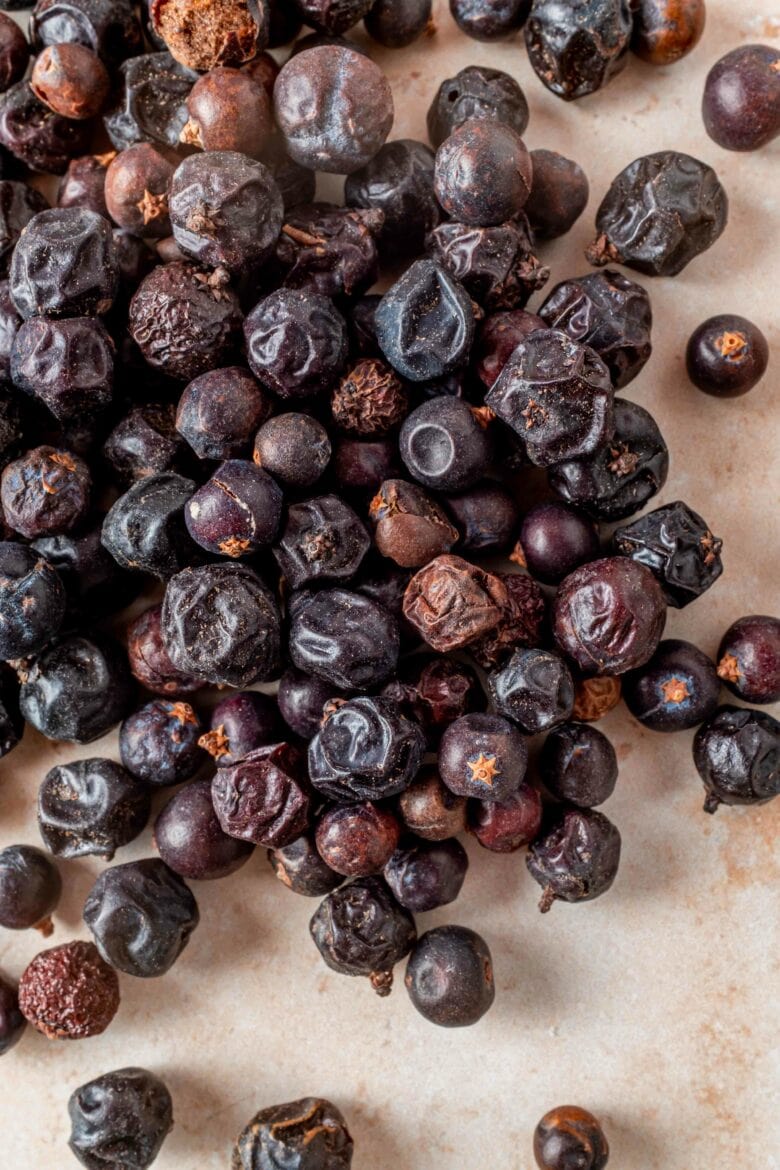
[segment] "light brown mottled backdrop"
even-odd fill
[[[643,730],[621,710],[603,724],[617,746],[622,771],[617,792],[605,808],[623,833],[624,862],[612,893],[596,903],[536,913],[537,888],[526,874],[522,856],[496,857],[469,845],[473,866],[457,905],[422,918],[423,928],[452,920],[482,930],[494,953],[498,994],[494,1010],[473,1030],[438,1031],[416,1015],[400,985],[388,1001],[376,1000],[366,984],[327,972],[307,935],[314,902],[288,894],[272,876],[262,850],[232,879],[195,885],[203,920],[183,958],[161,981],[122,980],[122,1008],[106,1035],[81,1043],[50,1043],[30,1031],[0,1066],[0,1165],[5,1170],[68,1170],[66,1098],[82,1081],[123,1064],[143,1064],[163,1075],[174,1095],[176,1124],[157,1163],[159,1170],[226,1170],[231,1139],[257,1108],[304,1094],[326,1094],[343,1107],[355,1136],[355,1170],[531,1170],[530,1138],[537,1119],[553,1104],[576,1101],[604,1118],[617,1170],[777,1170],[780,1165],[780,977],[778,923],[780,805],[706,815],[690,754],[691,734],[665,737]],[[594,210],[613,175],[637,155],[664,148],[687,150],[715,166],[731,197],[731,220],[722,241],[674,280],[648,281],[655,311],[654,357],[626,393],[654,412],[671,448],[671,478],[658,503],[682,498],[703,514],[724,543],[725,575],[709,595],[681,613],[671,611],[667,629],[714,653],[722,631],[742,613],[778,611],[778,390],[780,386],[780,143],[753,155],[727,154],[706,137],[698,111],[706,70],[727,48],[780,37],[780,0],[709,0],[707,32],[693,55],[674,68],[656,70],[635,60],[603,93],[570,106],[551,96],[533,76],[520,39],[495,47],[470,42],[457,31],[442,0],[437,0],[438,34],[405,51],[374,51],[391,80],[398,108],[394,136],[425,137],[425,112],[440,80],[472,61],[499,66],[520,79],[531,105],[528,146],[554,148],[581,161],[591,180],[592,202],[570,236],[546,250],[554,281],[586,271],[581,252],[592,234]],[[703,318],[729,310],[758,321],[773,345],[773,365],[762,387],[741,400],[719,402],[698,393],[685,379],[683,356],[687,336]],[[0,763],[0,844],[39,841],[33,812],[37,783],[53,761],[117,751],[115,737],[79,750],[49,744],[29,732],[22,747]],[[79,911],[100,862],[87,860],[62,865],[66,891],[53,942],[87,936]],[[0,968],[16,978],[41,944],[35,933],[0,933]],[[152,852],[149,830],[117,860],[139,858]]]

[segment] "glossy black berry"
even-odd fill
[[[4,618],[0,626],[0,658],[4,660],[23,658],[40,651],[57,632],[62,622],[66,607],[66,593],[60,576],[50,564],[33,550],[15,542],[1,542],[0,547],[0,604]]]
[[[669,468],[669,451],[654,417],[644,408],[629,400],[616,398],[614,402],[614,430],[611,437],[587,458],[562,461],[549,470],[549,483],[556,494],[594,519],[607,522],[623,519],[640,510],[665,484]]]
[[[40,849],[27,845],[9,845],[0,852],[0,926],[7,929],[20,930],[36,927],[46,936],[52,932],[50,917],[58,905],[62,890],[62,881],[59,871],[49,856]]]
[[[83,918],[103,959],[116,969],[139,978],[157,977],[167,973],[182,952],[199,921],[199,913],[196,901],[186,884],[159,859],[152,858],[109,867],[100,874],[88,894],[83,908]]]
[[[226,834],[221,827],[212,800],[212,786],[210,778],[193,781],[178,790],[157,816],[154,826],[154,842],[163,862],[180,877],[196,880],[212,880],[227,876],[245,864],[254,849],[253,845]]]
[[[268,850],[268,859],[277,879],[293,892],[306,897],[322,897],[343,883],[343,877],[331,869],[321,857],[316,847],[312,834],[305,834],[289,844],[280,848]]]
[[[192,496],[196,486],[193,481],[172,472],[163,472],[142,478],[134,484],[113,504],[104,521],[102,535],[103,545],[122,568],[145,572],[164,580],[170,578],[194,559],[194,547],[185,528],[185,506]]]
[[[615,547],[619,552],[651,570],[661,585],[667,604],[679,609],[688,605],[713,585],[724,571],[721,556],[722,541],[713,535],[701,516],[679,500],[648,513],[628,526],[618,528],[614,534]]]
[[[575,1106],[562,1106],[549,1111],[539,1122],[534,1133],[534,1157],[540,1170],[605,1170],[609,1156],[608,1144],[597,1118],[587,1111]]]
[[[332,800],[347,801],[383,799],[403,791],[413,779],[420,767],[425,750],[425,737],[418,724],[401,713],[393,702],[380,698],[361,697],[334,705],[325,715],[320,729],[309,745],[309,776],[315,787]]]
[[[38,792],[38,824],[45,846],[57,857],[70,858],[96,854],[110,860],[117,849],[134,840],[146,826],[151,808],[150,795],[147,787],[114,762],[103,758],[91,758],[55,766],[46,775]]]
[[[380,210],[385,215],[378,237],[379,248],[386,256],[417,255],[422,251],[426,234],[440,222],[441,212],[434,193],[434,154],[425,144],[409,139],[401,139],[386,143],[366,166],[348,176],[345,185],[345,201],[350,207]]]
[[[593,453],[609,439],[614,429],[612,385],[608,369],[595,351],[572,340],[560,330],[549,329],[534,332],[518,345],[484,400],[496,415],[516,432],[528,458],[538,466],[549,466],[567,459],[582,459]]]
[[[437,149],[455,129],[472,118],[481,118],[509,125],[519,135],[523,134],[528,124],[529,110],[523,91],[515,79],[504,71],[482,66],[475,65],[466,67],[453,77],[442,82],[427,113],[427,125],[430,142]]]
[[[526,859],[527,869],[543,890],[539,908],[543,913],[548,911],[556,899],[572,903],[595,899],[609,890],[616,876],[620,859],[621,839],[617,829],[603,813],[590,809],[565,808],[558,812],[554,821],[531,846]]]
[[[712,814],[721,804],[736,805],[752,805],[765,803],[780,794],[780,723],[767,713],[750,709],[724,706],[709,720],[700,727],[694,739],[693,750],[694,763],[707,792],[704,809]]]
[[[509,126],[504,123],[475,118],[469,120],[454,130],[438,149],[435,162],[434,187],[437,199],[450,217],[472,226],[487,226],[500,224],[514,217],[526,203],[531,187],[532,165],[528,151],[519,135]]]
[[[560,237],[569,231],[585,209],[589,196],[589,184],[585,172],[576,162],[550,150],[538,149],[531,151],[532,177],[531,190],[524,209],[535,237],[539,239],[551,239]]]
[[[676,731],[694,727],[713,716],[717,708],[720,692],[720,687],[715,666],[711,659],[691,643],[675,639],[661,641],[653,657],[640,669],[625,676],[623,683],[623,697],[631,713],[645,726],[655,731]]]
[[[374,990],[382,996],[389,994],[392,984],[393,967],[410,952],[416,940],[416,932],[412,916],[398,904],[381,878],[371,876],[358,879],[330,893],[321,903],[310,922],[310,933],[326,965],[340,974],[369,977]]]
[[[245,691],[232,694],[220,701],[212,711],[210,729],[199,741],[201,747],[209,753],[218,767],[230,767],[259,748],[277,743],[283,738],[279,707],[272,696],[253,691]]]
[[[135,690],[124,652],[118,643],[105,636],[71,635],[39,655],[25,673],[20,691],[20,706],[25,719],[48,739],[86,744],[102,736],[126,715],[132,706]]]
[[[710,318],[701,324],[690,337],[686,351],[686,366],[689,378],[697,388],[715,397],[728,398],[741,396],[751,390],[764,377],[769,361],[769,347],[765,336],[757,326],[745,318],[732,314],[724,314]]]
[[[517,724],[526,735],[533,735],[557,726],[571,716],[574,698],[574,686],[570,670],[561,656],[553,651],[534,649],[517,649],[499,670],[493,671],[488,677],[488,685],[497,711]]]
[[[751,151],[767,146],[780,132],[780,55],[776,48],[766,45],[752,44],[738,47],[721,57],[711,69],[706,79],[702,107],[704,125],[710,137],[724,149],[739,151]]]
[[[549,278],[549,270],[537,257],[528,222],[523,213],[519,213],[512,219],[496,226],[476,227],[460,222],[444,222],[427,236],[427,248],[431,256],[462,284],[471,297],[489,312],[525,305],[533,293],[542,288]]]
[[[10,373],[15,386],[44,404],[61,423],[96,419],[112,401],[113,391],[115,347],[102,322],[94,318],[82,317],[60,320],[33,317],[22,324],[15,337],[10,355]]]
[[[114,95],[104,116],[105,127],[114,149],[123,150],[138,142],[150,142],[176,149],[188,116],[186,100],[194,81],[193,74],[181,65],[168,52],[156,52],[134,57],[122,63],[117,71]]]
[[[326,1099],[310,1097],[264,1109],[256,1114],[237,1138],[231,1163],[232,1170],[251,1170],[275,1164],[288,1170],[349,1170],[352,1163],[353,1142],[343,1116],[339,1109]]]
[[[173,1125],[173,1107],[169,1091],[159,1078],[142,1068],[123,1068],[100,1076],[75,1090],[67,1104],[71,1125],[69,1148],[79,1162],[89,1170],[146,1170],[156,1158],[166,1137]]]
[[[600,547],[598,531],[594,523],[566,504],[554,502],[537,504],[527,512],[521,527],[518,553],[531,575],[546,584],[557,584],[574,569],[598,556]]]
[[[393,673],[397,664],[400,647],[399,627],[396,618],[379,604],[360,594],[343,589],[329,589],[313,594],[304,594],[292,600],[289,651],[294,665],[303,671],[314,674],[340,689],[350,690],[367,689],[382,683]]]
[[[524,31],[530,63],[545,86],[559,97],[569,101],[594,93],[605,85],[625,68],[632,30],[632,12],[630,0],[575,0],[565,3],[555,0],[534,0]]]
[[[478,414],[461,399],[449,397],[437,397],[428,400],[407,416],[401,428],[399,442],[401,456],[410,474],[426,487],[442,491],[458,491],[470,487],[483,476],[488,467],[492,453],[491,439]]]
[[[618,776],[618,767],[616,753],[609,739],[590,724],[570,722],[556,728],[546,737],[539,760],[539,773],[547,790],[560,801],[582,808],[591,808],[601,804],[613,794]]]
[[[590,263],[601,266],[611,263],[621,263],[652,276],[673,276],[678,274],[697,256],[713,245],[725,229],[728,217],[728,198],[713,168],[689,155],[673,151],[663,151],[638,158],[623,170],[613,181],[596,214],[597,238],[586,254]]]
[[[731,625],[722,638],[718,653],[717,674],[730,691],[746,702],[762,704],[774,702],[780,698],[780,619],[766,615],[751,615],[739,619]]]
[[[260,301],[245,319],[244,330],[249,365],[257,378],[283,399],[311,397],[328,389],[340,374],[347,357],[347,338],[346,323],[329,298],[313,293],[281,288]]]
[[[153,787],[169,786],[190,779],[204,762],[206,757],[198,744],[203,729],[192,707],[187,703],[156,699],[142,707],[124,720],[120,729],[119,742],[120,757],[125,768],[138,779]]]
[[[41,445],[5,466],[0,479],[0,498],[6,523],[17,532],[30,539],[66,532],[73,529],[86,517],[89,507],[92,484],[91,473],[85,461],[69,451]]]
[[[282,574],[291,588],[296,589],[320,581],[347,581],[355,575],[371,544],[367,530],[354,511],[337,496],[328,494],[288,507],[286,521],[273,552]]]
[[[221,563],[183,570],[168,583],[163,604],[162,623],[163,637],[176,670],[202,678],[216,685],[223,684],[240,687],[273,677],[277,671],[280,651],[280,618],[275,599],[258,575],[249,567],[238,564]]]
[[[440,378],[465,364],[473,341],[474,319],[471,301],[462,286],[440,265],[430,260],[416,260],[406,272],[385,294],[375,316],[377,341],[386,358],[402,377],[414,382],[422,382]]]
[[[442,926],[426,932],[417,941],[406,968],[405,984],[413,1005],[429,1022],[445,1027],[460,1027],[474,1025],[489,1009],[496,998],[492,958],[487,944],[476,932],[461,926]]]
[[[36,97],[28,81],[22,80],[9,88],[0,98],[0,145],[25,166],[35,171],[63,174],[72,158],[82,154],[89,148],[89,124],[66,118],[50,109]]]
[[[496,715],[472,713],[455,720],[444,733],[439,746],[438,765],[441,778],[450,790],[458,795],[485,800],[501,801],[510,797],[524,778],[528,755],[525,740],[518,730],[506,719]]]
[[[250,456],[254,431],[266,421],[272,410],[271,397],[247,370],[238,366],[209,370],[190,381],[182,393],[176,412],[176,429],[201,460],[223,460]]]
[[[284,227],[277,242],[275,260],[284,286],[336,298],[357,295],[367,290],[378,279],[378,261],[377,238],[384,221],[384,213],[380,210],[336,206],[329,203],[315,202],[309,205],[295,207],[286,214]]]
[[[466,852],[457,840],[449,839],[441,841],[424,841],[402,846],[393,853],[383,870],[384,877],[394,895],[400,904],[414,914],[430,911],[456,900],[462,887],[468,867],[468,858]]]
[[[58,317],[88,316],[106,313],[111,307],[117,292],[119,275],[111,228],[105,219],[91,211],[77,208],[57,208],[40,212],[24,229],[14,252],[10,275],[12,297],[19,312],[25,319],[34,315]]]
[[[256,464],[271,474],[275,479],[293,487],[310,487],[321,477],[330,462],[332,450],[330,438],[326,429],[318,420],[306,414],[294,412],[275,415],[261,426],[255,438],[253,459]]]

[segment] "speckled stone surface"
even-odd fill
[[[49,1042],[29,1029],[20,1045],[0,1062],[0,1166],[9,1170],[65,1170],[77,1164],[67,1150],[67,1095],[82,1082],[118,1066],[143,1064],[164,1078],[174,1097],[175,1125],[154,1170],[227,1170],[232,1139],[258,1108],[309,1094],[329,1095],[344,1111],[355,1139],[354,1170],[531,1170],[533,1125],[553,1105],[576,1102],[600,1115],[609,1137],[615,1170],[777,1170],[780,1165],[780,803],[757,809],[725,809],[708,818],[691,758],[691,733],[665,737],[642,729],[620,707],[600,725],[615,742],[621,769],[616,793],[604,808],[623,834],[623,863],[613,890],[598,902],[537,913],[538,892],[519,855],[493,856],[468,842],[473,864],[457,904],[420,919],[421,929],[450,920],[482,931],[494,952],[497,988],[496,1006],[475,1029],[438,1031],[415,1014],[400,982],[391,998],[379,1001],[366,984],[328,972],[307,935],[316,901],[292,896],[275,880],[260,850],[235,877],[194,886],[203,919],[186,952],[167,976],[150,982],[122,976],[122,1006],[106,1034],[79,1043]],[[624,393],[653,411],[671,447],[671,473],[658,504],[681,498],[702,514],[724,542],[725,575],[708,595],[682,612],[670,611],[666,636],[685,636],[713,654],[726,627],[741,614],[779,610],[777,472],[780,372],[780,142],[758,154],[728,154],[707,138],[698,111],[706,71],[723,52],[742,43],[780,39],[779,0],[708,0],[708,25],[698,49],[680,65],[659,71],[634,59],[619,78],[597,96],[568,106],[545,91],[529,67],[521,39],[495,46],[471,43],[457,31],[442,0],[436,0],[437,34],[406,50],[373,52],[390,78],[398,109],[393,135],[424,138],[425,112],[440,80],[473,61],[505,68],[521,81],[532,109],[526,144],[567,153],[586,167],[592,202],[570,236],[542,250],[556,280],[588,271],[582,251],[592,237],[594,211],[611,178],[637,155],[668,147],[690,152],[714,166],[730,194],[731,222],[718,244],[674,280],[647,280],[655,313],[654,357]],[[764,384],[743,399],[717,402],[688,384],[682,362],[687,337],[704,318],[725,311],[750,316],[765,330],[774,351]],[[0,763],[0,844],[39,841],[33,812],[37,785],[51,763],[83,755],[116,754],[115,736],[80,750],[52,745],[29,732],[22,747]],[[100,862],[87,859],[61,865],[66,892],[48,945],[88,936],[79,912]],[[0,969],[16,978],[42,944],[35,932],[0,932]],[[150,829],[116,861],[152,855]]]

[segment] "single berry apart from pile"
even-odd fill
[[[412,952],[406,969],[405,984],[413,1005],[429,1022],[445,1027],[462,1027],[476,1024],[494,1003],[495,987],[492,958],[487,943],[475,932],[462,926],[442,926],[429,931],[420,937]]]
[[[236,1140],[231,1163],[232,1170],[255,1170],[260,1167],[282,1166],[297,1170],[349,1170],[352,1163],[353,1142],[342,1113],[334,1104],[323,1098],[305,1098],[300,1100],[269,1107],[258,1112],[241,1132]]]
[[[726,705],[698,729],[693,746],[694,763],[707,792],[704,808],[706,812],[714,813],[721,804],[736,805],[755,805],[765,803],[780,794],[780,722],[765,712]]]
[[[705,127],[711,138],[723,148],[736,151],[753,151],[768,145],[780,132],[780,51],[768,45],[752,44],[735,48],[726,54],[712,67],[705,83],[702,110]]]
[[[100,956],[92,942],[74,941],[43,951],[34,958],[22,974],[19,986],[19,1005],[23,1015],[32,1026],[48,1038],[76,1040],[100,1034],[108,1027],[118,1010],[120,999],[118,978],[115,971]]]
[[[47,847],[55,856],[67,858],[96,854],[110,860],[116,851],[137,837],[147,824],[150,811],[150,795],[147,787],[119,765],[108,759],[92,758],[54,766],[46,775],[38,792],[38,821],[41,835]]]
[[[569,0],[565,4],[555,0],[534,0],[524,32],[530,62],[537,75],[546,87],[564,100],[570,101],[596,92],[622,71],[626,64],[632,29],[631,0]]]
[[[763,704],[780,700],[780,618],[764,615],[752,615],[739,619],[731,625],[724,635],[719,648],[717,674],[730,691],[745,702]]]
[[[597,1117],[583,1109],[575,1106],[562,1106],[549,1111],[538,1124],[534,1133],[534,1157],[540,1170],[605,1170],[609,1157],[609,1146]]]
[[[156,1158],[173,1124],[172,1100],[168,1089],[158,1077],[142,1068],[130,1067],[106,1073],[76,1089],[68,1101],[71,1129],[69,1148],[79,1162],[90,1170],[146,1170]]]
[[[701,324],[690,337],[686,351],[686,364],[688,376],[697,388],[715,397],[728,398],[741,396],[751,390],[764,377],[769,361],[769,348],[765,336],[757,326],[745,318],[730,313],[710,318]]]

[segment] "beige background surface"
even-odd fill
[[[316,902],[288,894],[272,876],[262,850],[232,879],[194,885],[203,918],[188,949],[167,977],[151,982],[122,977],[122,1007],[107,1034],[81,1043],[48,1042],[30,1030],[0,1066],[0,1165],[5,1170],[68,1170],[66,1099],[75,1086],[100,1073],[133,1062],[162,1074],[174,1095],[176,1124],[156,1165],[161,1170],[225,1170],[232,1138],[257,1108],[308,1093],[329,1095],[344,1109],[355,1137],[355,1170],[531,1170],[531,1132],[540,1115],[556,1103],[579,1102],[604,1118],[616,1170],[777,1170],[780,1165],[780,976],[778,924],[780,805],[706,815],[690,755],[690,733],[665,738],[643,730],[620,709],[602,725],[617,746],[621,769],[618,791],[605,808],[623,833],[624,862],[612,893],[596,903],[536,913],[537,893],[520,856],[496,857],[468,844],[473,864],[459,902],[420,920],[421,929],[452,920],[482,930],[494,953],[498,994],[494,1010],[475,1028],[454,1032],[433,1028],[416,1015],[400,985],[388,1001],[376,1000],[367,984],[327,972],[308,937],[307,924]],[[437,0],[438,34],[403,52],[375,51],[392,82],[398,108],[394,136],[424,137],[424,114],[440,80],[470,62],[490,63],[512,72],[524,85],[532,111],[527,144],[554,148],[580,160],[591,179],[592,203],[570,237],[546,249],[554,281],[586,271],[581,252],[592,235],[594,210],[613,175],[637,155],[666,147],[686,150],[714,165],[729,192],[732,218],[722,241],[675,280],[648,281],[656,316],[653,359],[626,393],[655,413],[671,448],[672,470],[659,503],[683,497],[724,537],[725,575],[708,596],[681,613],[670,611],[667,635],[688,637],[713,654],[722,631],[742,613],[778,611],[777,401],[780,366],[777,284],[780,267],[780,143],[754,155],[727,154],[705,136],[698,110],[707,68],[729,47],[780,36],[778,0],[709,0],[707,32],[694,54],[675,68],[655,70],[635,60],[603,93],[569,107],[549,94],[533,76],[520,40],[490,48],[460,35]],[[682,358],[687,337],[701,319],[724,310],[747,314],[766,330],[775,354],[765,384],[744,399],[723,403],[701,395],[686,381]],[[55,760],[117,752],[114,737],[80,750],[49,744],[30,732],[21,748],[0,763],[0,844],[39,840],[33,812],[37,783]],[[63,863],[66,891],[52,943],[87,935],[79,913],[100,861]],[[35,933],[0,932],[0,968],[16,978],[41,945]],[[124,861],[151,853],[149,831],[116,859]]]

